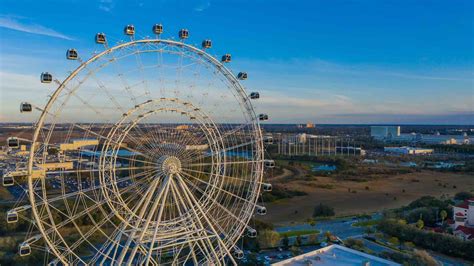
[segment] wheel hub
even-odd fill
[[[181,163],[180,159],[175,156],[163,155],[158,160],[158,165],[157,163],[158,170],[161,174],[167,176],[167,175],[176,174],[180,173],[181,169]]]

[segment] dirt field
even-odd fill
[[[278,183],[288,188],[308,192],[306,195],[267,204],[268,213],[261,219],[276,224],[286,224],[297,221],[303,221],[311,217],[314,206],[320,203],[328,204],[334,208],[337,216],[366,213],[399,207],[405,205],[418,198],[427,195],[440,196],[444,195],[453,196],[456,192],[474,190],[474,176],[465,174],[445,173],[425,171],[394,176],[366,182],[343,181],[334,179],[330,177],[318,177],[313,181],[288,181],[289,171],[285,170],[280,176],[274,178],[273,182]],[[321,184],[330,188],[320,188]],[[355,193],[349,192],[349,189],[357,192]]]

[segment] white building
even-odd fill
[[[351,265],[358,266],[398,266],[400,264],[368,254],[352,249],[342,246],[334,244],[323,248],[300,255],[289,259],[272,264],[272,265],[277,266],[309,265],[328,266],[347,266]]]
[[[429,154],[433,153],[434,150],[432,149],[421,148],[402,146],[404,147],[384,147],[384,151],[390,153],[402,154],[411,155]]]
[[[453,234],[458,237],[465,240],[474,240],[474,198],[471,198],[453,207],[453,225],[452,223],[453,230]]]

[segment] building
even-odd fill
[[[334,244],[323,248],[300,255],[289,259],[272,264],[272,265],[277,266],[309,265],[327,266],[350,265],[373,266],[391,266],[400,265],[400,264],[368,254],[352,249],[342,246]]]
[[[453,219],[454,223],[452,224],[453,230],[453,235],[454,235],[464,240],[474,240],[474,198],[471,198],[453,207]]]
[[[412,132],[414,133],[406,133],[402,134],[400,130],[400,126],[371,126],[371,136],[375,139],[384,141],[388,142],[409,143],[439,144],[450,145],[457,144],[459,145],[472,143],[472,139],[465,133],[458,135],[442,135],[437,132],[434,134],[423,134]]]
[[[77,150],[81,148],[82,147],[92,146],[96,146],[100,143],[99,142],[97,139],[78,139],[76,140],[72,140],[72,143],[61,143],[60,146],[60,150],[63,151]]]
[[[352,139],[344,137],[335,136],[315,135],[302,133],[300,134],[281,134],[275,138],[278,153],[282,155],[295,156],[302,156],[337,155],[348,155],[365,156],[365,151],[361,147],[357,147]]]
[[[371,126],[371,137],[382,140],[384,139],[396,137],[400,136],[400,126]]]
[[[384,151],[388,153],[403,154],[409,155],[413,155],[430,154],[434,152],[434,150],[432,149],[422,148],[410,147],[404,146],[402,147],[384,147]]]

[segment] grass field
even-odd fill
[[[451,197],[459,191],[474,190],[474,176],[467,174],[463,174],[448,172],[438,172],[425,170],[411,173],[391,175],[362,182],[346,180],[329,176],[316,176],[311,180],[303,177],[308,173],[303,168],[298,170],[282,168],[281,174],[269,179],[271,183],[280,185],[288,189],[307,192],[307,196],[300,196],[285,200],[267,204],[268,211],[266,216],[262,217],[262,220],[276,224],[281,225],[304,221],[311,217],[314,207],[320,203],[326,204],[334,207],[337,216],[355,215],[365,213],[370,213],[399,207],[405,205],[418,198],[426,195]]]
[[[319,234],[320,232],[321,231],[315,229],[313,230],[296,230],[288,232],[283,232],[279,233],[281,237],[287,236],[288,237],[300,236],[307,235],[315,234]]]

